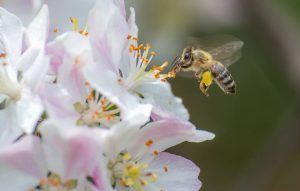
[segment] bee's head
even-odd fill
[[[192,64],[192,47],[186,47],[183,51],[181,56],[177,56],[174,60],[172,64],[173,67],[174,65],[174,68],[175,72],[179,72],[181,68],[189,68]]]
[[[178,64],[180,64],[182,68],[189,68],[187,67],[191,66],[192,62],[192,47],[186,47],[183,51],[181,57],[180,63]]]

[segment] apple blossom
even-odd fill
[[[89,129],[74,129],[71,131],[61,131],[61,128],[48,121],[47,123],[40,128],[42,135],[42,139],[32,135],[27,135],[17,142],[2,148],[0,152],[0,190],[15,191],[91,191],[96,189],[89,178],[92,174],[95,167],[100,165],[99,162],[101,147],[95,138],[93,138],[93,132]]]
[[[187,111],[183,105],[181,99],[176,97],[172,94],[170,86],[166,79],[170,77],[174,77],[174,73],[170,72],[166,74],[161,74],[168,63],[165,63],[159,66],[155,66],[151,69],[149,64],[156,53],[150,51],[150,44],[138,45],[138,40],[137,36],[138,30],[135,21],[134,9],[131,9],[131,14],[127,22],[125,15],[120,12],[120,8],[114,3],[108,0],[101,1],[97,1],[94,7],[89,14],[88,21],[89,36],[91,43],[95,61],[85,67],[85,75],[87,79],[94,88],[110,100],[118,105],[123,104],[130,108],[129,104],[144,103],[150,104],[165,111],[173,114],[182,119],[188,120],[189,116]]]
[[[108,163],[107,167],[110,184],[117,190],[133,190],[137,191],[148,190],[172,190],[177,191],[187,190],[198,191],[201,185],[198,179],[199,169],[195,164],[188,160],[178,156],[163,152],[168,148],[186,141],[193,142],[200,142],[213,139],[215,135],[206,131],[198,130],[190,123],[171,116],[169,119],[163,119],[143,125],[141,123],[123,122],[117,124],[103,135],[104,155]]]
[[[49,43],[47,49],[48,52],[51,56],[51,64],[53,69],[56,74],[56,84],[52,85],[48,84],[44,86],[43,95],[50,116],[64,124],[73,124],[79,126],[86,125],[92,127],[109,127],[115,123],[125,120],[133,116],[144,119],[144,122],[148,121],[151,109],[151,105],[141,104],[134,102],[129,106],[122,103],[118,105],[112,102],[93,88],[82,73],[84,67],[93,63],[92,49],[90,45],[88,36],[75,32],[68,32],[57,37],[54,41]],[[131,100],[126,100],[124,101],[128,102]],[[54,94],[51,92],[57,92]]]
[[[8,12],[4,9],[0,7],[0,52],[0,96],[1,100],[0,121],[0,143],[2,144],[11,142],[24,132],[31,133],[43,110],[39,97],[36,93],[38,87],[39,81],[43,79],[48,67],[48,59],[45,54],[44,47],[48,32],[48,9],[45,5],[31,23],[28,28],[24,28],[20,20],[14,15]]]

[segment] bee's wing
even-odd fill
[[[233,36],[229,35],[217,35],[213,36],[210,36],[202,38],[200,38],[190,37],[188,40],[188,44],[196,48],[199,48],[204,50],[211,54],[215,60],[219,61],[227,67],[236,62],[241,56],[241,49],[243,46],[243,42],[237,38]]]

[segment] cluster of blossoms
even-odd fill
[[[138,44],[138,29],[135,23],[134,8],[127,19],[123,0],[97,0],[89,13],[85,29],[79,29],[77,18],[71,17],[74,29],[59,35],[59,29],[54,29],[58,36],[53,40],[47,40],[50,32],[49,21],[49,11],[47,5],[42,5],[38,13],[26,28],[18,17],[1,7],[0,10],[0,190],[11,191],[106,191],[110,190],[157,191],[198,191],[202,183],[198,180],[199,169],[193,162],[179,156],[164,152],[168,148],[186,141],[197,142],[214,139],[214,134],[200,130],[188,121],[189,116],[181,100],[173,95],[167,79],[174,77],[174,72],[163,73],[166,63],[159,66],[148,65],[156,54],[150,51],[150,44]]]

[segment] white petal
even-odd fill
[[[38,179],[28,175],[27,173],[20,171],[12,167],[10,167],[6,165],[1,165],[0,163],[0,186],[1,190],[10,191],[21,191],[28,190],[34,188],[39,184],[39,180]]]
[[[40,8],[42,4],[42,0],[5,0],[4,3],[4,7],[8,9],[10,11],[15,14],[20,18],[22,18],[22,21],[27,24],[28,23],[30,22],[33,16],[37,13]]]
[[[24,89],[23,91],[21,100],[16,103],[16,118],[11,120],[13,120],[17,121],[18,125],[17,127],[22,129],[25,132],[29,134],[32,133],[43,111],[43,106],[41,102],[40,98],[35,95],[32,94],[29,89]]]
[[[45,44],[48,37],[49,29],[49,11],[47,6],[45,5],[44,5],[38,14],[30,24],[27,30],[26,29],[26,34],[28,37],[29,43],[28,47],[29,46],[43,47]]]
[[[23,27],[21,21],[14,15],[2,8],[0,8],[0,47],[1,53],[6,53],[8,57],[10,65],[11,64],[15,64],[20,55],[22,48],[22,43]]]
[[[42,50],[41,49],[38,55],[30,67],[25,73],[24,71],[24,79],[27,86],[31,88],[32,91],[36,91],[37,86],[38,86],[45,77],[49,69],[49,57],[44,54],[46,53]]]
[[[154,83],[148,84],[144,84],[137,89],[138,92],[142,93],[145,98],[145,99],[141,100],[145,103],[147,103],[152,104],[155,108],[174,115],[183,120],[188,120],[189,118],[189,114],[187,110],[184,106],[182,102],[182,99],[179,98],[174,96],[171,90],[171,87],[169,83],[161,82],[156,82]]]
[[[0,110],[0,146],[10,144],[16,139],[20,136],[22,135],[23,131],[19,126],[17,119],[16,110],[16,109],[15,105],[10,105],[10,106],[2,110]]]
[[[162,190],[183,191],[199,191],[200,187],[201,187],[201,183],[198,179],[199,174],[201,170],[191,161],[179,156],[167,153],[161,153],[149,164],[149,169],[158,171],[157,175],[158,177],[157,182],[151,183],[149,185],[152,189],[150,190]],[[167,167],[168,170],[165,172],[163,167]]]

